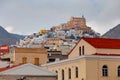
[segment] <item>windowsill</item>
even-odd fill
[[[110,76],[100,76],[106,78]]]
[[[116,78],[120,79],[120,76],[116,76]]]
[[[106,78],[110,76],[100,76]],[[116,77],[120,78],[120,76],[116,76]]]

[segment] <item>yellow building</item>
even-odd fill
[[[68,55],[69,59],[64,60],[52,63],[41,65],[45,68],[51,71],[58,73],[58,80],[120,80],[120,39],[112,39],[94,38],[82,38],[78,43],[71,51]]]
[[[47,32],[47,30],[41,30],[40,29],[39,34],[46,34]]]
[[[15,65],[18,64],[33,63],[31,64],[39,65],[47,63],[48,59],[47,54],[47,50],[44,48],[13,48],[11,53],[9,54],[4,55],[3,58],[10,58],[10,61],[14,63]]]

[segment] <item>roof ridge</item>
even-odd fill
[[[47,70],[43,68],[30,63],[26,63],[28,64],[24,64],[17,67],[6,70],[1,72],[1,74],[4,74],[2,75],[6,74],[10,74],[11,76],[11,74],[15,75],[13,74],[17,75],[16,73],[18,73],[18,75],[38,75],[41,76],[41,75],[45,76],[48,75],[53,76],[58,75],[54,72],[52,72]],[[35,71],[37,72],[35,73],[28,73],[31,71],[28,71],[30,68],[31,69]],[[23,70],[25,69],[26,70],[27,67],[28,69],[27,71],[25,71]],[[23,69],[22,71],[24,72],[26,73],[22,73],[21,71],[21,69]],[[36,74],[39,73],[41,74]],[[41,73],[42,72],[44,73]]]

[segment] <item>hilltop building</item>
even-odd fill
[[[76,27],[83,28],[87,28],[86,22],[86,18],[85,20],[84,16],[80,17],[71,17],[69,21],[67,23],[63,24],[62,24],[59,26],[54,26],[50,29],[55,30],[59,30],[63,29],[67,30],[65,29],[78,28]]]
[[[86,18],[85,20],[84,16],[80,17],[72,17],[69,19],[71,20],[66,23],[66,27],[74,28],[78,27],[82,28],[86,28],[87,27],[86,22]]]
[[[40,34],[42,35],[47,33],[49,31],[47,30],[40,30],[39,33]]]
[[[58,37],[64,39],[72,38],[73,39],[78,40],[82,37],[98,37],[101,35],[90,28],[92,27],[87,26],[85,17],[83,16],[81,17],[71,17],[69,21],[66,22],[68,23],[61,24],[57,26],[53,26],[49,32],[47,33],[51,35],[48,37],[56,37],[54,38]]]
[[[62,45],[63,47],[64,41],[62,39],[58,38],[47,38],[45,44],[44,42],[45,46],[46,50],[47,48],[48,58],[49,59],[48,62],[53,62],[61,60],[66,59],[68,58],[67,54],[67,50],[68,51],[71,49],[70,46],[64,46],[64,50],[63,48]]]
[[[46,35],[45,34],[43,35],[39,33],[34,33],[31,35],[26,36],[23,40],[20,40],[20,41],[16,43],[16,47],[21,47],[24,48],[22,47],[27,48],[40,48],[42,43],[44,43],[46,40]],[[43,30],[43,32],[44,32],[44,31]]]
[[[69,21],[66,23],[62,24],[58,26],[54,26],[50,29],[55,31],[56,30],[62,30],[75,29],[82,30],[84,32],[90,32],[88,33],[92,32],[91,28],[89,27],[87,27],[86,22],[86,18],[85,20],[84,16],[80,17],[71,17]]]
[[[64,41],[59,38],[47,38],[45,44],[46,44],[45,47],[48,47],[49,52],[50,51],[61,51],[60,48],[60,46],[63,42]]]
[[[119,80],[120,78],[120,39],[113,39],[95,38],[82,38],[77,44],[70,52],[68,55],[68,59],[59,61],[57,62],[50,63],[44,64],[42,66],[47,69],[51,71],[57,72],[58,74],[58,80]]]

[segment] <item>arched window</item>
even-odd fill
[[[104,65],[102,68],[102,76],[108,76],[108,69],[107,65]]]
[[[120,66],[118,66],[117,72],[118,70],[118,75],[120,78]]]
[[[69,67],[68,72],[68,78],[71,79],[71,69]]]
[[[78,78],[78,67],[75,68],[76,78]]]
[[[64,70],[62,68],[62,80],[64,80]]]

